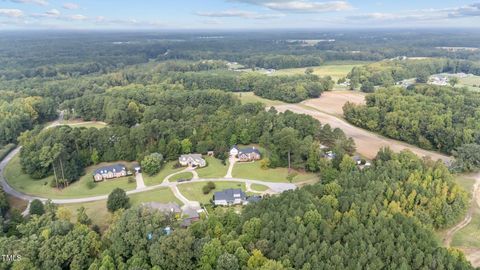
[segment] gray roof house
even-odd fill
[[[215,206],[219,206],[220,205],[224,206],[242,204],[246,201],[246,194],[240,189],[225,189],[227,190],[219,191],[214,193],[213,202]]]
[[[116,178],[126,176],[127,174],[126,168],[124,165],[120,164],[116,164],[114,165],[113,165],[102,167],[94,171],[93,176],[94,180],[96,181],[100,181],[108,179]]]

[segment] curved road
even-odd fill
[[[352,137],[354,140],[357,148],[357,152],[369,159],[373,159],[381,148],[386,147],[390,147],[393,151],[398,152],[407,149],[411,150],[412,152],[421,157],[430,157],[434,160],[450,161],[451,157],[442,154],[437,152],[425,150],[415,146],[396,140],[387,138],[355,126],[342,119],[330,114],[321,111],[307,105],[297,104],[286,104],[284,105],[278,105],[274,107],[278,110],[276,111],[284,112],[289,110],[295,113],[309,115],[320,121],[323,124],[328,124],[333,128],[339,128],[343,130],[348,137]]]
[[[134,194],[161,188],[176,188],[177,185],[199,182],[210,182],[208,181],[217,182],[221,181],[224,182],[229,181],[236,182],[240,182],[252,184],[259,184],[267,186],[273,191],[279,193],[288,190],[292,190],[296,188],[295,184],[285,183],[281,183],[267,182],[259,180],[236,178],[199,178],[184,182],[168,182],[168,180],[158,185],[150,186],[125,192],[128,194]],[[0,183],[6,193],[15,197],[28,201],[35,199],[45,201],[49,199],[30,195],[19,192],[12,188],[7,182],[3,174],[4,169],[10,160],[20,151],[21,147],[18,147],[10,153],[0,164]],[[108,199],[108,193],[107,195],[103,195],[80,198],[66,199],[51,199],[53,203],[60,204],[81,203]],[[166,178],[170,178],[173,174]]]

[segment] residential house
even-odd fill
[[[95,182],[111,179],[127,176],[127,171],[124,165],[120,164],[114,164],[116,165],[106,166],[98,169],[94,171],[93,176]]]
[[[215,206],[223,206],[236,205],[243,204],[246,200],[246,194],[240,189],[225,189],[227,190],[219,191],[214,193],[213,202]]]
[[[203,159],[201,154],[184,154],[186,155],[181,155],[179,158],[179,163],[183,166],[200,167],[204,167],[206,166],[206,162],[205,159]]]
[[[261,154],[259,150],[254,147],[249,147],[241,149],[240,149],[235,145],[231,148],[230,152],[230,156],[234,157],[238,157],[239,161],[245,162],[246,161],[251,161],[260,160],[261,158]]]
[[[186,227],[190,226],[193,222],[198,221],[200,218],[200,216],[197,209],[190,207],[184,207],[183,212],[183,220],[181,224],[182,227]]]

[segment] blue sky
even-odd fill
[[[229,29],[314,28],[318,29],[327,28],[433,27],[480,27],[480,1],[455,1],[451,0],[437,1],[430,0],[400,1],[351,0],[347,1],[301,0],[137,0],[81,0],[77,1],[41,0],[0,0],[0,29]]]

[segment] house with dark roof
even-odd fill
[[[236,205],[243,204],[246,200],[246,194],[240,189],[224,189],[226,190],[219,191],[214,193],[213,202],[215,206],[223,206]]]
[[[261,155],[259,150],[254,147],[250,147],[246,148],[240,149],[237,156],[239,160],[243,162],[250,161],[260,160],[261,159]]]
[[[114,165],[113,165],[102,167],[94,171],[93,176],[95,182],[122,177],[127,176],[127,171],[125,166],[121,164],[116,164]]]

